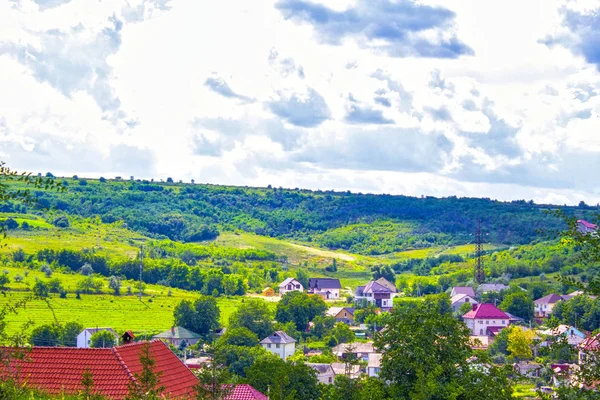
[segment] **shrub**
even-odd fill
[[[34,284],[33,288],[33,292],[36,296],[44,298],[49,296],[49,288],[47,284],[42,281],[38,281]]]
[[[23,250],[21,249],[19,249],[14,252],[13,251],[12,257],[14,262],[24,262],[26,257],[26,256]]]
[[[60,299],[61,298],[67,298],[67,291],[65,289],[61,288],[59,292]]]
[[[14,279],[13,277],[14,282],[18,283],[22,282],[24,278],[23,277],[23,276],[17,274],[18,275],[15,275]]]
[[[52,221],[52,223],[53,225],[59,228],[66,228],[70,226],[70,224],[68,218],[65,216],[60,216],[56,218]]]
[[[51,268],[48,264],[44,264],[41,268],[40,270],[44,273],[47,278],[50,278],[53,272]]]
[[[93,268],[92,267],[89,263],[85,263],[79,270],[82,275],[87,276],[91,276],[94,272]]]

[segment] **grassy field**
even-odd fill
[[[516,384],[512,386],[514,391],[513,394],[513,398],[526,399],[534,399],[538,398],[535,391],[535,384]]]
[[[3,240],[0,249],[0,254],[11,253],[20,248],[28,253],[33,253],[43,249],[70,249],[74,250],[93,249],[97,254],[111,257],[118,256],[135,257],[138,251],[138,245],[149,239],[142,235],[124,228],[120,223],[112,224],[93,223],[88,220],[78,220],[71,217],[71,226],[67,228],[58,228],[48,223],[40,217],[33,215],[0,213],[0,220],[12,217],[20,223],[24,221],[35,228],[28,231],[20,230],[10,231],[8,237]]]
[[[34,300],[16,314],[8,314],[8,334],[17,332],[27,321],[33,321],[34,326],[56,322],[62,323],[75,321],[89,327],[101,326],[114,328],[118,332],[130,330],[137,334],[154,334],[169,329],[173,323],[173,309],[182,300],[193,300],[198,297],[198,293],[155,285],[146,285],[142,303],[136,295],[137,282],[123,281],[122,293],[119,297],[112,295],[105,278],[95,277],[103,282],[102,294],[82,294],[79,300],[72,291],[83,277],[78,274],[66,274],[54,272],[51,278],[58,278],[64,287],[70,292],[64,300],[52,293],[48,301]],[[0,308],[31,295],[29,290],[37,278],[43,281],[48,280],[41,271],[29,271],[25,278],[24,270],[13,268],[2,268],[8,275],[11,281],[6,287],[10,289],[5,295],[0,297]],[[221,323],[226,326],[230,316],[244,301],[245,297],[219,297],[217,302],[221,312]],[[15,283],[13,277],[18,274],[24,277],[23,282]],[[133,287],[133,295],[125,295],[127,286]],[[270,307],[275,308],[276,303],[270,302]]]

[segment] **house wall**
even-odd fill
[[[314,293],[314,294],[321,295],[323,298],[328,299],[338,299],[339,297],[340,290],[338,289],[327,289],[320,291],[316,289],[315,288]]]
[[[286,359],[294,354],[295,350],[295,343],[290,343],[286,344],[262,344],[263,348],[285,360]]]
[[[368,376],[371,377],[378,377],[380,372],[380,368],[378,367],[368,367]]]
[[[317,374],[317,378],[320,383],[327,384],[332,384],[334,381],[335,375],[332,370],[330,370],[326,373],[321,374]]]
[[[542,317],[547,316],[551,314],[556,303],[552,304],[535,304],[534,308],[534,312],[537,316],[541,316]]]
[[[335,317],[336,321],[338,322],[342,322],[346,324],[352,324],[354,321],[354,316],[350,313],[344,309],[342,309]]]
[[[510,319],[475,319],[465,318],[464,321],[469,329],[471,329],[471,334],[477,336],[477,335],[482,336],[486,335],[487,328],[492,327],[507,327],[510,323]]]
[[[279,288],[279,293],[282,297],[285,293],[295,291],[303,292],[304,290],[303,286],[297,281],[296,282],[295,280],[290,283],[286,285],[280,285]],[[296,285],[300,285],[298,289],[295,288]]]
[[[456,312],[457,312],[462,304],[466,303],[473,304],[479,304],[477,301],[470,296],[467,295],[461,299],[452,304],[453,311]]]
[[[83,330],[77,337],[77,348],[89,348],[90,346],[90,341],[91,335],[87,330]]]

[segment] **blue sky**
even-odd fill
[[[600,0],[513,0],[421,0],[279,0],[202,2],[190,0],[0,0],[0,158],[16,169],[94,177],[129,176],[238,185],[296,187],[414,195],[491,197],[504,200],[525,199],[548,203],[600,203],[600,184],[596,177],[600,163]]]

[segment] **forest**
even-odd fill
[[[60,192],[36,189],[31,193],[36,201],[35,207],[9,201],[1,205],[0,212],[45,214],[41,209],[52,209],[52,223],[58,227],[69,223],[62,216],[99,217],[103,223],[124,222],[128,228],[156,239],[169,239],[182,242],[197,242],[215,239],[223,231],[239,230],[272,237],[292,239],[331,249],[343,249],[357,254],[376,255],[439,245],[453,245],[473,242],[477,221],[481,221],[486,242],[508,245],[528,244],[539,237],[540,231],[550,231],[564,228],[564,222],[547,211],[561,209],[568,215],[591,219],[599,208],[582,203],[577,207],[540,205],[524,200],[505,202],[476,198],[456,198],[416,197],[274,188],[257,188],[175,183],[170,179],[165,182],[134,180],[85,179],[76,177],[59,179],[67,190]],[[14,190],[22,189],[18,183],[12,183]]]

